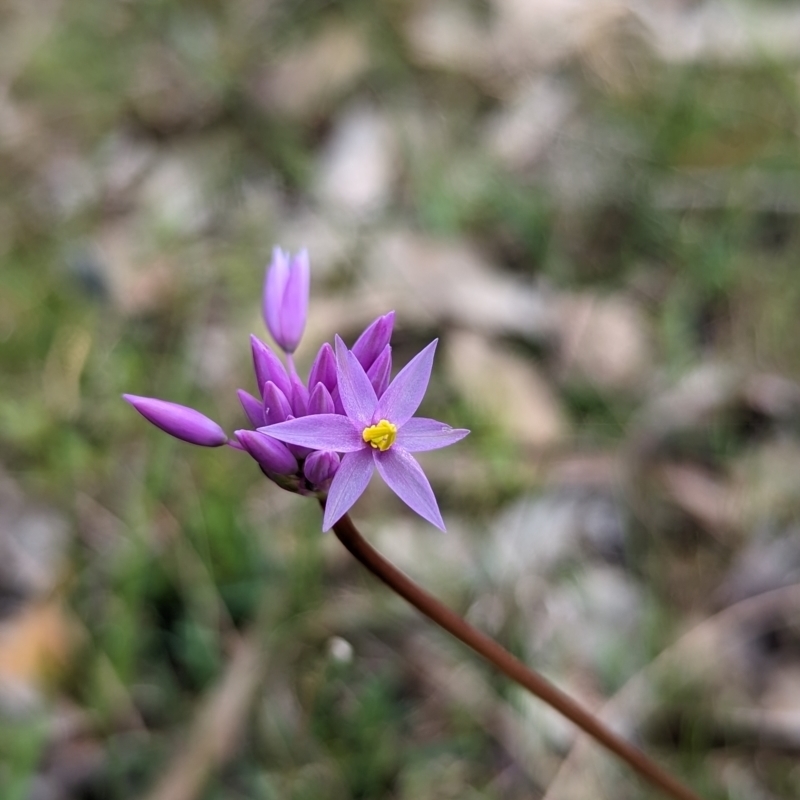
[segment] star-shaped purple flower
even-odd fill
[[[259,431],[288,444],[343,454],[340,465],[331,483],[325,508],[323,530],[327,531],[350,509],[366,488],[375,468],[393,491],[418,514],[442,530],[444,525],[436,500],[425,474],[411,453],[437,449],[457,442],[470,432],[465,429],[456,429],[435,420],[413,416],[420,404],[428,386],[436,344],[435,340],[410,361],[379,398],[361,363],[337,335],[335,340],[337,383],[345,414],[319,414],[302,417],[263,427]]]

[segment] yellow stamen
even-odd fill
[[[365,428],[362,434],[363,440],[368,443],[374,448],[385,451],[394,444],[397,434],[397,426],[387,420],[383,419],[376,424]]]

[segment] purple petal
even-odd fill
[[[308,390],[296,374],[292,374],[290,379],[292,387],[291,405],[293,415],[297,417],[304,416],[308,413],[308,409],[309,395]]]
[[[292,415],[292,408],[286,396],[272,381],[268,381],[264,387],[264,404],[263,404],[265,423],[269,425],[282,422]]]
[[[394,322],[395,312],[391,311],[385,315],[377,318],[359,337],[353,346],[352,351],[364,369],[368,370],[387,345],[391,337]]]
[[[408,506],[425,519],[443,531],[445,527],[434,495],[426,476],[418,463],[410,453],[396,445],[383,452],[373,449],[375,464],[380,474],[389,486]]]
[[[262,402],[258,400],[247,392],[240,389],[236,391],[239,399],[245,413],[253,427],[255,428],[265,425],[265,420]]]
[[[308,253],[304,248],[291,261],[288,280],[286,284],[282,300],[281,315],[281,333],[282,339],[277,341],[285,352],[292,353],[297,348],[305,327],[308,309],[310,272]]]
[[[242,430],[234,432],[244,448],[263,469],[267,472],[287,475],[296,473],[298,469],[297,461],[284,444],[266,435],[248,430]]]
[[[367,371],[367,375],[379,399],[388,387],[390,377],[392,362],[391,354],[392,350],[391,345],[387,345]]]
[[[418,452],[438,449],[453,444],[466,436],[470,431],[466,429],[455,429],[444,423],[431,419],[419,417],[412,417],[398,430],[396,444],[409,452]]]
[[[313,387],[320,382],[332,393],[336,387],[337,380],[336,373],[336,359],[333,349],[330,344],[326,342],[321,347],[313,363],[309,373],[308,386]]]
[[[309,398],[308,405],[308,415],[323,414],[335,414],[335,408],[330,393],[322,382],[318,382],[314,387]]]
[[[284,253],[280,248],[274,247],[272,260],[267,269],[263,293],[263,310],[265,323],[273,338],[280,344],[282,338],[281,317],[281,312],[285,290],[289,277],[288,253]]]
[[[423,398],[429,382],[434,354],[438,340],[434,340],[416,356],[401,370],[381,397],[376,410],[376,419],[387,419],[399,427],[403,426],[413,415],[418,408]]]
[[[347,417],[335,414],[321,414],[294,419],[260,428],[260,431],[281,441],[318,450],[330,450],[340,452],[352,452],[369,447],[362,439],[359,431]]]
[[[372,423],[372,419],[377,403],[377,397],[370,381],[361,365],[352,353],[348,351],[338,334],[335,338],[335,344],[337,367],[337,383],[343,408],[348,417],[365,427]]]
[[[228,436],[218,424],[198,411],[182,405],[158,399],[125,394],[122,397],[150,422],[169,434],[184,441],[201,446],[215,447],[227,444]]]
[[[331,484],[326,502],[323,523],[323,531],[327,531],[347,512],[366,489],[374,469],[374,463],[370,451],[371,447],[354,452],[348,453],[344,456]]]
[[[279,358],[262,342],[256,337],[251,335],[251,345],[258,390],[263,396],[264,385],[269,381],[274,382],[285,396],[291,397],[291,385],[285,369]]]
[[[313,487],[319,487],[329,482],[334,476],[339,467],[341,459],[337,453],[329,451],[314,451],[305,459],[303,471],[305,477]]]

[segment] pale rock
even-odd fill
[[[406,24],[405,33],[412,59],[424,65],[455,71],[479,80],[495,91],[504,91],[514,78],[552,68],[579,53],[599,36],[605,36],[632,16],[627,4],[620,0],[494,0],[487,20],[449,0],[419,5]]]
[[[250,89],[250,95],[256,104],[265,111],[299,119],[316,116],[331,107],[340,96],[356,83],[369,67],[371,59],[368,42],[363,32],[357,28],[332,23],[312,40],[303,42],[278,56],[276,62],[266,64],[255,78]]]
[[[338,120],[320,155],[314,186],[314,193],[329,214],[354,221],[371,218],[385,208],[391,197],[392,185],[397,168],[396,144],[388,120],[375,110],[365,106],[356,106],[347,111]]]
[[[69,542],[69,525],[67,519],[56,511],[29,501],[15,482],[0,471],[0,593],[5,596],[44,597],[55,589],[65,563],[66,552]]]
[[[563,488],[539,495],[531,494],[522,496],[513,501],[498,514],[491,526],[492,535],[487,544],[487,552],[483,560],[490,570],[496,583],[515,585],[521,580],[528,581],[535,586],[537,581],[530,578],[545,578],[568,560],[576,557],[585,545],[605,555],[612,555],[611,550],[618,551],[623,543],[626,524],[623,511],[618,503],[603,493]],[[520,595],[525,606],[523,588]]]
[[[548,337],[553,331],[555,320],[551,301],[546,291],[512,276],[505,276],[475,246],[461,239],[440,239],[400,229],[386,232],[377,237],[365,256],[364,279],[364,294],[385,296],[404,319],[421,325],[448,322],[495,334],[514,334],[535,340]]]
[[[154,144],[126,133],[114,132],[101,146],[99,156],[99,166],[102,186],[106,198],[113,204],[117,204],[121,197],[129,193],[144,177],[157,158],[157,149]]]
[[[575,111],[578,102],[575,94],[565,82],[548,76],[534,78],[522,86],[508,104],[488,120],[484,134],[486,146],[507,169],[526,169],[533,165],[547,147],[556,137],[566,121]]]
[[[481,336],[471,333],[459,332],[450,336],[446,350],[446,365],[449,378],[464,399],[513,442],[524,448],[551,448],[562,443],[568,434],[568,424],[557,397],[548,383],[530,360],[521,357],[498,343],[491,344]]]
[[[492,0],[494,19],[492,34],[494,57],[497,66],[501,65],[517,74],[531,67],[550,67],[566,59],[581,48],[604,22],[610,9],[619,9],[622,4],[616,0],[497,0]]]
[[[797,44],[800,39],[800,9],[791,4],[764,4],[728,3],[723,0],[706,0],[698,3],[633,3],[637,18],[646,31],[647,40],[655,53],[666,62],[684,64],[693,63],[734,64],[761,63],[765,58],[777,61],[791,60],[796,62],[799,52]]]
[[[580,667],[602,672],[613,666],[617,672],[622,664],[626,672],[633,671],[645,654],[636,645],[641,641],[639,631],[643,618],[644,597],[640,586],[620,568],[604,565],[591,565],[572,575],[544,596],[543,608],[531,618],[531,631],[527,639],[531,654],[546,652],[564,666],[573,668]]]
[[[559,366],[563,376],[569,380],[580,379],[600,389],[615,391],[641,387],[654,360],[647,322],[640,308],[631,300],[621,295],[565,294],[558,299],[556,316],[559,333]]]
[[[207,201],[207,191],[203,181],[208,175],[209,161],[205,159],[202,171],[199,157],[194,159],[177,153],[166,153],[153,167],[142,184],[139,194],[139,202],[145,215],[155,225],[183,235],[196,235],[206,227],[212,218],[212,207]]]
[[[407,22],[405,34],[410,47],[412,59],[425,66],[443,68],[479,78],[489,72],[491,52],[486,30],[464,4],[446,1],[420,4]]]
[[[313,276],[315,281],[323,281],[335,272],[337,268],[350,262],[353,257],[356,244],[356,237],[345,225],[337,224],[328,216],[311,208],[305,208],[287,215],[279,225],[281,246],[292,252],[307,248],[310,256]]]

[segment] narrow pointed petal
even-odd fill
[[[235,431],[236,436],[243,447],[259,465],[267,472],[288,475],[296,473],[298,469],[298,462],[285,445],[270,437],[257,432],[246,430]]]
[[[308,253],[304,248],[291,261],[288,280],[284,291],[281,312],[281,332],[282,338],[279,343],[283,350],[288,353],[292,353],[297,348],[305,328],[308,310],[310,273]]]
[[[444,423],[431,419],[419,417],[412,417],[398,430],[396,444],[409,452],[418,452],[439,449],[455,443],[468,435],[470,431],[466,429],[455,429]]]
[[[391,354],[392,350],[391,345],[387,345],[367,371],[367,375],[371,382],[378,398],[380,398],[389,385],[392,362]]]
[[[347,415],[356,422],[365,426],[372,424],[372,418],[378,401],[374,390],[362,366],[337,335],[335,339],[335,347],[337,367],[337,383],[343,408]]]
[[[405,366],[395,378],[380,398],[375,416],[389,420],[399,427],[405,424],[414,414],[418,408],[425,394],[430,378],[434,354],[438,340],[434,340]]]
[[[289,277],[289,266],[288,253],[284,253],[280,248],[274,247],[272,259],[266,272],[263,294],[263,314],[265,323],[270,333],[278,344],[282,338],[281,319],[281,312],[285,290]]]
[[[258,391],[263,395],[264,385],[271,380],[287,397],[291,397],[291,384],[287,373],[280,359],[262,342],[256,337],[251,335],[251,346]]]
[[[369,447],[355,452],[348,453],[344,456],[331,484],[326,502],[323,523],[323,531],[327,531],[350,509],[365,490],[374,471],[374,462]]]
[[[124,394],[123,398],[151,423],[174,437],[193,444],[210,447],[217,447],[227,443],[228,437],[224,430],[214,421],[197,411],[188,407],[167,401],[128,394]]]
[[[335,407],[332,399],[330,393],[322,382],[318,382],[311,392],[308,403],[308,415],[327,414],[335,414]]]
[[[305,416],[308,412],[309,395],[308,390],[296,374],[292,374],[290,379],[292,387],[292,393],[291,400],[292,412],[295,417]]]
[[[303,446],[316,450],[330,450],[340,452],[353,452],[357,450],[368,448],[357,429],[346,416],[334,414],[322,414],[303,417],[263,427],[258,430],[288,444]]]
[[[339,467],[341,460],[337,453],[330,451],[314,451],[305,459],[303,470],[305,478],[315,487],[320,487],[328,483],[333,478]]]
[[[262,402],[257,399],[247,392],[240,389],[236,391],[242,407],[248,419],[254,428],[258,428],[266,424]]]
[[[332,393],[336,387],[337,380],[336,373],[336,358],[333,349],[330,344],[326,342],[321,347],[313,363],[309,373],[308,383],[309,387],[313,387],[320,382]]]
[[[389,342],[392,334],[395,312],[392,311],[380,317],[369,325],[353,345],[352,351],[366,372],[370,368]]]
[[[285,421],[288,417],[292,415],[292,408],[290,403],[286,396],[272,381],[268,381],[264,387],[264,401],[263,405],[264,415],[266,426]]]
[[[379,472],[390,488],[413,510],[444,532],[445,527],[434,495],[427,478],[419,464],[410,453],[396,445],[383,452],[373,450],[375,464]]]

